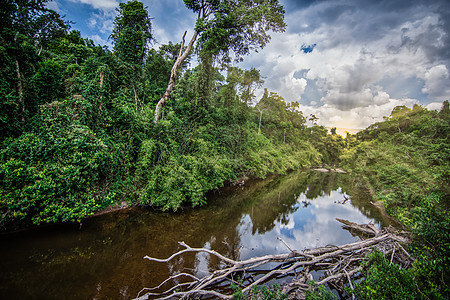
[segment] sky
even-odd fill
[[[450,1],[446,0],[300,0],[279,0],[286,10],[285,19],[287,25],[285,33],[271,33],[272,40],[264,49],[246,56],[238,66],[247,69],[254,67],[260,70],[265,82],[263,87],[282,96],[286,102],[298,101],[302,112],[306,117],[313,113],[319,118],[318,125],[348,129],[362,129],[389,116],[394,106],[405,105],[411,108],[415,103],[430,109],[440,109],[443,101],[450,99]],[[47,5],[61,14],[68,21],[72,21],[71,29],[79,30],[83,37],[92,39],[96,44],[112,46],[108,38],[113,28],[113,22],[120,0],[54,0]],[[195,22],[195,15],[185,7],[182,0],[142,0],[152,19],[153,47],[170,42],[179,43],[185,30],[191,35]],[[259,90],[257,100],[261,97],[263,90]]]

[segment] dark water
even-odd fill
[[[369,199],[367,192],[353,183],[349,175],[313,172],[296,172],[285,176],[259,181],[247,182],[244,188],[227,188],[211,195],[207,206],[195,209],[185,209],[176,213],[166,213],[134,208],[115,212],[86,220],[80,230],[79,225],[53,226],[14,234],[0,235],[0,299],[128,299],[136,297],[141,288],[156,286],[171,274],[191,270],[194,274],[201,275],[218,266],[218,262],[204,254],[186,254],[167,265],[143,260],[144,255],[165,258],[181,249],[176,242],[183,241],[193,247],[204,247],[213,249],[233,259],[245,259],[261,255],[289,252],[277,239],[278,235],[293,248],[298,250],[331,244],[339,245],[359,240],[341,227],[335,219],[340,218],[361,223],[373,222],[379,226],[386,226],[390,221],[380,215],[376,209],[368,203]],[[352,199],[344,204],[336,203],[344,200],[344,195]]]

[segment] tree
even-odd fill
[[[58,13],[50,10],[44,14],[39,16],[34,23],[35,30],[34,39],[36,40],[35,43],[39,48],[38,53],[40,55],[44,47],[48,47],[51,41],[66,36],[68,31],[70,27],[67,22],[63,21]]]
[[[252,103],[255,97],[254,93],[256,89],[261,87],[264,81],[261,78],[260,71],[254,68],[249,69],[251,70],[246,70],[243,72],[243,76],[241,84],[241,98],[245,103],[250,104]]]
[[[187,31],[183,34],[182,42],[178,56],[172,68],[168,86],[165,93],[156,105],[154,121],[156,125],[160,117],[161,109],[169,98],[174,86],[178,71],[183,62],[192,50],[195,42],[199,37],[198,47],[203,51],[207,51],[214,56],[219,56],[225,61],[230,61],[230,53],[233,52],[237,60],[241,60],[242,56],[246,55],[252,50],[256,50],[263,47],[269,42],[270,38],[267,31],[284,31],[285,27],[284,18],[284,10],[283,6],[279,4],[278,0],[216,0],[212,1],[200,0],[184,0],[186,6],[194,12],[197,13],[197,17],[194,32],[186,48],[184,48],[185,38]]]
[[[439,116],[443,119],[448,118],[448,117],[450,114],[450,108],[449,101],[447,100],[445,100],[442,105],[441,110],[439,112]]]
[[[0,6],[0,63],[1,67],[0,72],[0,136],[18,134],[23,128],[27,119],[29,109],[35,109],[29,96],[34,88],[29,86],[30,80],[41,61],[39,55],[49,38],[59,36],[66,33],[68,25],[62,21],[59,15],[55,12],[45,8],[46,0],[4,0]],[[36,52],[36,45],[41,49]]]
[[[331,135],[336,135],[337,133],[336,132],[337,128],[336,127],[332,127],[330,130]]]
[[[309,121],[311,121],[312,125],[313,126],[317,126],[317,120],[319,119],[316,115],[312,114],[310,114]]]
[[[118,14],[114,21],[114,28],[111,37],[114,42],[114,51],[120,59],[126,62],[142,66],[144,57],[147,52],[147,45],[152,39],[150,19],[146,10],[143,5],[143,3],[136,0],[133,0],[126,3],[119,3]]]
[[[131,89],[134,96],[135,108],[138,109],[139,100],[139,96],[142,95],[143,85],[139,83],[142,81],[144,58],[147,52],[148,44],[152,40],[151,27],[151,23],[146,9],[144,8],[143,3],[135,0],[124,3],[120,3],[117,16],[114,21],[114,28],[111,37],[114,42],[114,53],[124,63],[123,68],[125,71],[122,78],[127,82],[131,82]]]

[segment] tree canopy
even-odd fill
[[[199,42],[197,46],[198,51],[202,52],[206,52],[210,55],[219,58],[225,62],[230,62],[233,53],[235,60],[241,60],[243,56],[253,50],[257,50],[264,47],[270,40],[269,31],[280,32],[285,30],[284,15],[285,12],[283,6],[276,0],[217,0],[213,1],[197,0],[185,0],[185,5],[194,12],[198,14],[193,35],[186,49],[181,48],[177,59],[174,64],[171,73],[168,86],[165,92],[155,108],[155,115],[154,122],[158,122],[162,108],[170,97],[176,78],[178,69],[192,49],[197,37],[199,37]],[[183,48],[185,35],[183,37]]]
[[[114,28],[111,37],[114,43],[114,51],[117,56],[124,61],[134,64],[141,65],[144,63],[144,57],[148,49],[148,45],[152,38],[151,29],[151,22],[146,9],[144,8],[143,3],[136,0],[133,0],[128,2],[119,4],[119,8],[117,9],[118,15],[114,21]]]
[[[170,210],[205,204],[207,192],[246,177],[264,178],[268,174],[285,174],[291,170],[320,165],[343,166],[356,175],[359,184],[368,186],[376,199],[383,202],[387,212],[416,233],[418,260],[411,275],[422,280],[417,284],[421,297],[438,298],[450,291],[443,279],[449,277],[449,218],[446,212],[449,205],[450,102],[444,101],[441,111],[430,111],[418,105],[411,108],[400,106],[393,109],[391,115],[355,135],[347,134],[346,139],[319,124],[316,115],[309,115],[310,127],[298,104],[266,89],[261,99],[256,99],[255,90],[264,86],[262,76],[257,69],[244,70],[232,65],[247,54],[265,46],[270,40],[269,31],[284,31],[284,10],[277,0],[186,0],[185,5],[198,15],[191,38],[186,44],[186,33],[181,42],[151,48],[151,25],[147,10],[141,2],[135,0],[120,4],[111,37],[114,43],[113,51],[83,37],[55,12],[46,8],[44,0],[4,0],[0,8],[0,157],[0,227],[37,225],[43,223],[80,222],[86,217],[107,208],[126,205],[145,205]],[[199,55],[198,65],[192,68],[188,63],[191,55]],[[369,283],[367,287],[374,291],[384,286]]]

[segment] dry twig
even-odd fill
[[[167,263],[176,257],[187,252],[205,252],[215,256],[226,264],[223,268],[214,271],[201,279],[187,273],[180,273],[169,278],[156,287],[142,289],[137,299],[141,300],[156,296],[160,299],[179,299],[196,296],[217,297],[224,299],[232,299],[233,292],[230,287],[237,275],[241,276],[240,284],[243,293],[249,293],[253,287],[267,282],[273,279],[289,276],[293,277],[292,281],[283,288],[284,292],[297,299],[304,299],[305,291],[311,287],[306,282],[313,277],[309,273],[310,268],[317,270],[325,270],[325,275],[317,283],[318,285],[328,283],[342,287],[345,281],[350,282],[352,276],[356,276],[362,269],[361,263],[366,255],[376,249],[386,254],[391,253],[391,261],[396,261],[405,266],[411,264],[411,258],[404,248],[399,244],[408,240],[403,233],[389,228],[381,231],[372,224],[359,225],[349,221],[336,219],[342,223],[344,228],[350,230],[354,233],[362,233],[364,239],[358,242],[337,246],[333,245],[301,251],[293,250],[283,239],[277,238],[287,247],[290,252],[283,254],[260,256],[241,261],[236,261],[228,258],[213,250],[202,248],[193,248],[182,242],[178,243],[186,249],[182,249],[166,259],[159,259],[147,256],[144,259],[157,262]],[[161,290],[163,286],[181,276],[188,277],[194,281],[175,284],[167,289],[159,292],[151,292],[149,291]],[[279,263],[275,266],[264,271],[259,268],[273,262]],[[143,291],[148,291],[145,295],[139,296]],[[403,251],[395,251],[396,248]]]

